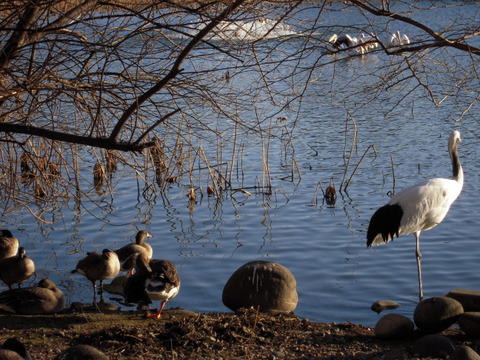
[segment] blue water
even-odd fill
[[[341,60],[315,70],[301,107],[278,111],[288,119],[285,125],[273,116],[261,124],[263,129],[271,128],[269,159],[273,190],[270,195],[248,188],[250,195],[241,192],[225,193],[220,199],[206,196],[207,175],[205,171],[193,172],[192,182],[202,188],[205,195],[191,208],[186,197],[191,179],[184,175],[179,184],[170,184],[163,194],[158,190],[146,191],[146,183],[130,169],[121,166],[113,176],[110,193],[98,194],[92,189],[91,176],[92,162],[86,161],[82,171],[81,187],[87,194],[78,203],[71,199],[42,214],[50,223],[39,222],[23,207],[9,208],[0,221],[0,226],[11,229],[37,265],[38,279],[47,276],[57,282],[66,293],[69,301],[91,301],[91,284],[82,277],[69,274],[86,251],[120,247],[133,240],[137,229],[146,229],[153,234],[154,257],[169,259],[176,263],[182,279],[181,293],[169,304],[196,311],[228,311],[221,302],[222,288],[233,271],[244,263],[256,259],[276,261],[288,267],[297,279],[299,302],[295,314],[317,321],[348,321],[373,325],[379,317],[369,309],[374,300],[389,299],[400,303],[399,313],[410,316],[416,304],[418,294],[413,235],[402,237],[384,246],[367,249],[365,236],[369,220],[375,209],[387,202],[393,183],[391,160],[395,167],[395,191],[427,178],[452,176],[447,149],[448,134],[455,128],[462,133],[460,155],[465,171],[465,188],[441,225],[422,234],[423,274],[425,297],[443,295],[453,288],[478,289],[478,260],[480,253],[476,207],[479,202],[478,123],[474,116],[476,107],[461,118],[458,112],[467,101],[467,95],[447,99],[438,107],[433,105],[419,88],[397,106],[397,100],[411,88],[399,86],[376,93],[363,91],[360,86],[374,84],[385,71],[382,65],[399,62],[401,58],[370,54],[363,59]],[[245,146],[240,158],[241,173],[234,172],[235,187],[251,187],[262,182],[262,146],[257,134],[241,129],[239,142]],[[340,193],[334,208],[323,204],[318,182],[325,188],[332,178],[338,190],[345,171],[346,155],[350,150],[354,121],[358,132],[356,146],[346,172],[347,180],[367,148],[372,146],[354,174],[347,192]],[[211,154],[218,150],[217,144],[221,143],[224,161],[231,159],[233,129],[219,118],[209,118],[207,111],[204,115],[212,128],[225,130],[219,143],[206,138],[196,143]],[[230,86],[243,89],[253,82],[248,73]],[[276,113],[271,103],[258,104],[260,114]],[[286,128],[293,130],[290,144],[281,135]],[[325,24],[331,24],[339,14],[329,14]],[[140,174],[155,183],[151,168],[149,173]],[[292,148],[298,171],[294,168],[292,182]],[[348,17],[342,16],[339,25],[349,24]],[[432,85],[443,87],[442,81],[432,81]],[[321,63],[332,61],[332,57],[323,57]],[[435,21],[442,22],[443,16],[436,16]],[[319,54],[307,59],[313,63]]]

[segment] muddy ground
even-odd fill
[[[24,342],[34,359],[52,359],[65,348],[77,344],[91,344],[104,352],[112,359],[315,359],[336,360],[349,359],[359,360],[370,359],[416,359],[411,352],[412,344],[419,335],[415,335],[412,339],[391,341],[374,338],[374,329],[349,323],[319,323],[299,318],[294,315],[281,315],[261,314],[251,310],[237,314],[229,313],[212,313],[200,314],[178,309],[166,310],[161,320],[146,319],[144,314],[136,312],[120,312],[102,313],[85,310],[54,315],[40,316],[0,315],[0,338],[1,342],[10,337],[17,337]],[[448,330],[444,333],[456,344],[465,344],[477,349],[476,343],[457,330]]]

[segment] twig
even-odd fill
[[[349,185],[355,173],[358,168],[369,150],[370,149],[372,148],[376,154],[376,152],[375,149],[373,145],[369,145],[364,152],[349,178],[343,187],[344,191],[346,192]]]

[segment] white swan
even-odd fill
[[[337,34],[333,34],[328,40],[332,45],[335,49],[343,49],[350,48],[354,47],[358,45],[358,39],[355,37],[353,37],[348,34],[343,34],[339,36]]]
[[[272,39],[284,36],[293,35],[297,34],[289,25],[272,19],[268,19],[264,19],[249,21],[236,21],[232,22],[224,21],[220,22],[215,29],[215,34],[212,39],[227,40],[234,40],[247,41],[263,39]]]
[[[360,50],[362,54],[365,54],[374,50],[379,47],[379,43],[374,35],[369,34],[361,33],[359,41],[361,45]]]
[[[405,34],[399,33],[401,32],[397,30],[395,33],[393,33],[390,39],[389,43],[389,47],[396,47],[410,44],[410,40],[408,36]]]

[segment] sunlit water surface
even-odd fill
[[[364,106],[337,102],[338,93],[349,93],[350,78],[368,72],[381,62],[394,60],[374,55],[366,59],[340,62],[324,69],[326,75],[308,89],[294,134],[295,159],[301,172],[301,181],[295,171],[295,182],[288,181],[292,170],[284,164],[282,140],[271,139],[270,162],[274,190],[272,195],[234,193],[234,200],[227,196],[220,200],[206,196],[199,200],[193,210],[188,207],[187,186],[172,184],[163,199],[159,192],[150,202],[142,198],[143,187],[130,170],[120,169],[113,177],[113,199],[105,195],[104,208],[100,209],[85,199],[77,211],[73,201],[59,210],[52,225],[39,223],[27,211],[20,209],[3,217],[0,224],[12,230],[35,261],[38,272],[37,279],[48,276],[64,289],[70,301],[91,301],[91,284],[83,277],[70,274],[76,263],[87,251],[117,248],[133,240],[137,229],[146,229],[153,234],[154,257],[174,260],[183,279],[180,294],[168,305],[202,312],[227,310],[221,300],[223,286],[233,271],[245,262],[257,259],[276,261],[288,267],[297,279],[299,302],[295,314],[318,321],[348,321],[373,325],[379,317],[369,309],[372,302],[379,299],[391,299],[401,304],[398,312],[410,317],[417,300],[417,272],[414,253],[414,236],[404,236],[384,246],[366,249],[366,227],[375,209],[387,202],[393,183],[391,158],[395,166],[395,185],[397,190],[427,178],[451,176],[451,166],[447,151],[447,141],[450,130],[457,129],[463,134],[460,153],[465,173],[464,190],[441,225],[422,234],[424,288],[426,297],[443,295],[453,288],[479,289],[478,261],[480,257],[479,230],[476,208],[479,201],[478,120],[470,115],[455,123],[456,104],[447,101],[437,108],[422,98],[410,99],[385,116],[386,111],[396,103],[394,91]],[[338,188],[345,171],[345,106],[352,111],[358,130],[357,148],[347,173],[347,179],[369,145],[375,145],[376,157],[371,149],[353,176],[347,193],[339,194],[335,207],[325,205],[316,184],[320,181],[326,187],[332,177]],[[251,138],[252,146],[245,150],[243,162],[245,186],[253,186],[261,175],[261,150],[258,139]],[[87,166],[85,190],[90,188],[91,168]],[[352,128],[350,124],[346,148],[349,152]],[[98,201],[103,196],[91,191],[89,196]],[[330,80],[333,70],[338,74],[333,85]]]

